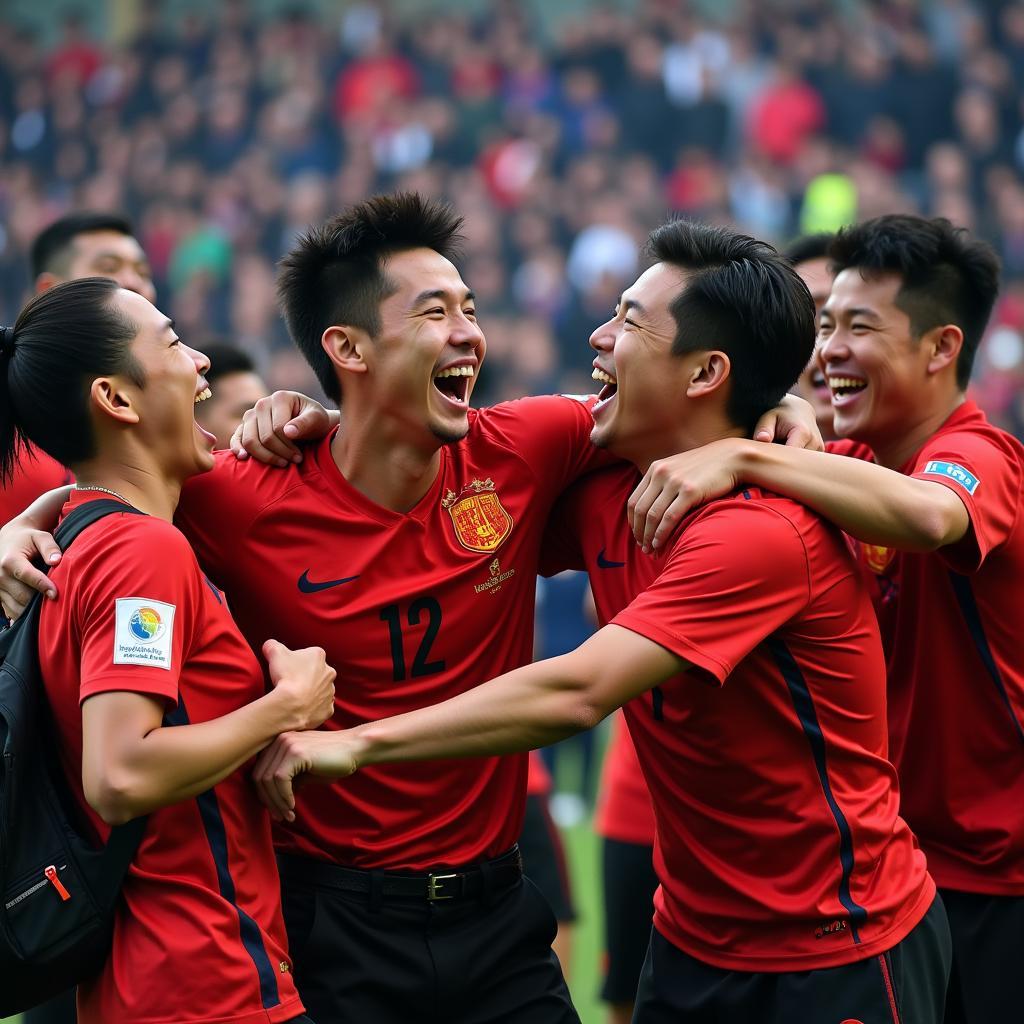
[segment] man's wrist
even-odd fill
[[[753,471],[765,451],[772,449],[775,445],[744,438],[726,438],[722,443],[728,446],[725,451],[725,469],[734,475],[736,484],[755,481],[750,480],[747,474]]]
[[[298,702],[292,698],[287,689],[275,683],[274,688],[268,691],[259,701],[265,709],[269,730],[273,736],[288,732],[301,731],[302,727]]]
[[[383,734],[387,728],[380,722],[371,722],[346,731],[345,735],[354,766],[354,770],[373,764],[382,759],[386,745]]]

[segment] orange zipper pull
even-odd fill
[[[51,865],[44,868],[44,874],[49,881],[53,884],[61,898],[62,901],[70,901],[71,895],[60,880],[55,866]]]

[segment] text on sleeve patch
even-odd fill
[[[170,670],[172,663],[172,645],[175,605],[141,597],[116,599],[116,615],[113,664],[150,666]]]
[[[963,487],[972,496],[980,483],[979,479],[968,470],[959,464],[934,460],[926,463],[922,473],[948,478]]]

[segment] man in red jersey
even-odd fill
[[[84,212],[67,215],[53,222],[36,237],[31,248],[31,264],[34,292],[38,294],[62,282],[90,276],[107,277],[154,303],[155,292],[147,260],[129,222],[117,214]],[[0,521],[6,522],[42,493],[71,481],[71,472],[41,451],[26,446],[19,454],[18,470],[10,483],[0,489]]]
[[[729,490],[741,481],[773,488],[807,503],[855,536],[862,570],[872,583],[888,661],[890,748],[902,782],[902,811],[921,841],[949,914],[955,949],[946,1022],[1012,1020],[1021,1016],[1016,969],[1024,948],[1024,665],[1020,645],[1024,619],[1019,591],[1024,574],[1024,524],[1020,512],[1024,472],[1024,447],[993,425],[965,394],[978,345],[998,290],[998,262],[990,247],[941,220],[889,215],[842,231],[828,252],[839,274],[820,319],[819,358],[832,390],[837,434],[846,439],[830,447],[835,454],[763,452],[738,442],[721,443],[678,466],[683,498],[670,509],[671,494],[661,492],[663,469],[654,467],[637,498],[636,518],[643,537],[647,511],[675,519],[691,501]],[[646,541],[662,539],[651,526]]]
[[[119,214],[87,211],[67,214],[47,226],[32,242],[30,257],[34,293],[39,294],[62,282],[93,276],[110,278],[127,290],[138,293],[151,302],[155,302],[155,290],[148,261],[129,221]],[[45,491],[72,482],[72,472],[41,450],[26,444],[19,449],[17,470],[11,480],[0,488],[0,521],[8,520]],[[69,993],[25,1014],[25,1024],[63,1024],[74,1020],[74,993]]]
[[[0,479],[7,479],[16,464],[17,443],[24,438],[75,470],[78,480],[65,512],[104,497],[124,504],[85,532],[55,571],[63,599],[44,603],[39,616],[39,666],[56,728],[53,762],[61,761],[87,833],[105,840],[108,826],[150,815],[124,882],[103,969],[79,986],[78,1016],[82,1024],[143,1024],[154,1020],[243,1024],[300,1021],[308,1023],[292,979],[279,898],[270,820],[258,803],[243,766],[279,732],[295,721],[316,728],[333,710],[335,672],[324,665],[323,651],[290,652],[271,640],[264,646],[272,692],[267,692],[264,670],[242,638],[220,594],[203,575],[186,541],[170,522],[184,480],[213,466],[212,436],[197,427],[193,408],[206,397],[206,357],[180,342],[169,319],[147,301],[107,280],[92,278],[65,283],[30,302],[13,327],[0,329]],[[42,863],[18,903],[29,918],[41,900],[81,900],[73,868],[58,861],[44,879]]]
[[[564,498],[548,548],[565,564],[589,569],[602,629],[574,652],[509,673],[433,708],[336,733],[282,735],[262,756],[255,774],[265,800],[280,817],[302,819],[290,785],[299,773],[342,776],[387,762],[505,752],[545,744],[589,726],[622,704],[653,798],[657,822],[655,923],[634,1017],[645,1024],[685,1020],[774,1021],[940,1021],[949,967],[949,927],[913,835],[898,814],[896,774],[886,757],[884,660],[869,598],[843,536],[801,504],[750,488],[696,509],[662,558],[644,557],[618,516],[639,475],[653,460],[724,437],[742,437],[798,376],[813,345],[813,307],[806,287],[772,247],[724,230],[675,221],[652,234],[653,265],[622,297],[614,318],[594,332],[595,377],[607,383],[593,412],[593,441],[635,464],[596,473]]]

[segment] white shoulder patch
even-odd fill
[[[117,665],[140,665],[171,670],[174,617],[175,605],[140,597],[116,599],[116,616],[113,663]]]

